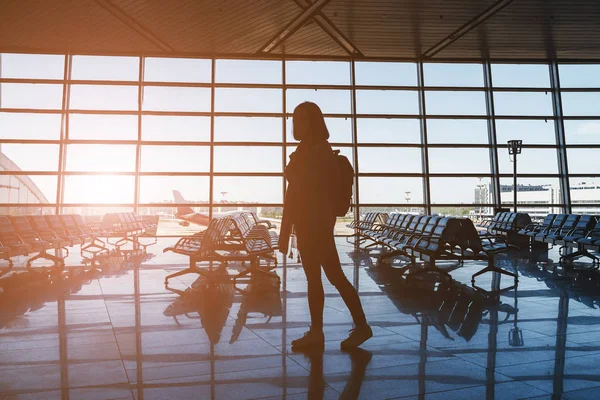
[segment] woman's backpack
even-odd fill
[[[340,150],[334,150],[335,162],[336,162],[338,178],[332,194],[333,198],[333,210],[336,216],[341,217],[345,216],[348,212],[352,201],[354,177],[354,169],[346,156],[340,154]]]

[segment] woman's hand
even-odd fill
[[[280,234],[278,241],[278,251],[287,256],[288,251],[289,249],[289,236],[281,236]]]

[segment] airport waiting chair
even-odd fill
[[[27,256],[31,250],[31,246],[24,242],[24,240],[19,236],[15,230],[9,217],[4,215],[0,215],[0,242],[2,242],[4,246],[9,248],[11,257],[16,256]]]
[[[535,240],[538,241],[547,243],[552,244],[576,228],[580,218],[580,215],[574,214],[568,214],[562,225],[558,228],[550,228],[547,233],[541,233],[535,236]]]
[[[541,224],[537,224],[533,223],[528,225],[523,229],[519,230],[518,234],[528,236],[532,238],[537,234],[545,230],[551,226],[553,222],[556,217],[556,214],[548,214],[544,219]]]
[[[78,228],[74,220],[71,215],[58,215],[59,219],[63,227],[73,236],[77,236],[83,245],[92,241],[93,235],[89,232],[85,232]]]
[[[38,215],[34,216],[29,216],[28,220],[34,230],[41,239],[46,241],[50,243],[54,249],[58,249],[63,248],[68,252],[67,246],[71,245],[71,242],[69,240],[61,238],[50,226],[43,215]]]
[[[205,261],[210,262],[217,262],[221,261],[221,254],[217,251],[233,225],[230,217],[216,217],[211,220],[207,228],[201,236],[192,236],[180,238],[174,246],[164,248],[162,253],[169,252],[184,255],[189,257],[189,267],[181,271],[169,275],[165,277],[165,285],[168,285],[169,279],[191,273],[195,273],[209,278],[210,274],[197,267],[197,263]]]
[[[65,240],[69,240],[71,247],[75,244],[81,244],[83,243],[81,239],[75,233],[71,232],[64,227],[60,219],[57,215],[46,215],[45,217],[51,229],[55,231],[58,235],[60,237]]]
[[[54,248],[56,249],[56,244],[42,239],[39,234],[37,234],[31,224],[30,224],[27,216],[12,216],[10,219],[14,228],[14,232],[19,235],[23,242],[30,246],[31,250],[38,253],[38,254],[28,259],[26,263],[27,267],[30,268],[33,262],[39,259],[45,259],[53,262],[54,267],[64,267],[64,262],[63,258],[48,253],[47,250]]]

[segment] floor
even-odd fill
[[[231,284],[211,284],[194,274],[172,279],[171,286],[181,293],[165,290],[163,277],[182,268],[187,259],[161,251],[176,239],[165,238],[149,248],[149,254],[124,261],[115,258],[98,272],[82,267],[78,250],[67,257],[69,277],[52,281],[40,273],[24,272],[22,259],[13,270],[0,278],[0,398],[13,399],[321,399],[401,399],[583,399],[600,398],[600,312],[597,308],[600,278],[584,261],[577,265],[578,273],[558,267],[558,251],[512,253],[498,257],[496,265],[520,275],[516,296],[510,277],[489,273],[477,278],[478,290],[471,288],[471,275],[486,265],[472,261],[457,269],[455,264],[440,265],[451,270],[452,279],[440,274],[416,274],[405,280],[401,276],[404,260],[395,260],[393,265],[377,264],[375,259],[339,238],[338,245],[346,274],[358,289],[375,336],[351,354],[339,351],[339,344],[352,327],[350,315],[332,286],[326,283],[325,331],[327,348],[320,354],[293,354],[289,343],[304,332],[309,322],[304,275],[295,258],[282,258],[274,274],[256,274],[243,293],[234,291]],[[501,293],[488,291],[494,287],[509,289]]]

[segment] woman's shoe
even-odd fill
[[[292,346],[292,351],[299,351],[322,350],[324,347],[324,335],[322,331],[316,330],[311,329],[305,333],[302,337],[291,342]]]
[[[353,349],[359,346],[374,335],[369,325],[365,324],[366,325],[356,326],[354,329],[350,330],[350,334],[347,339],[341,342],[341,350],[348,350]]]

